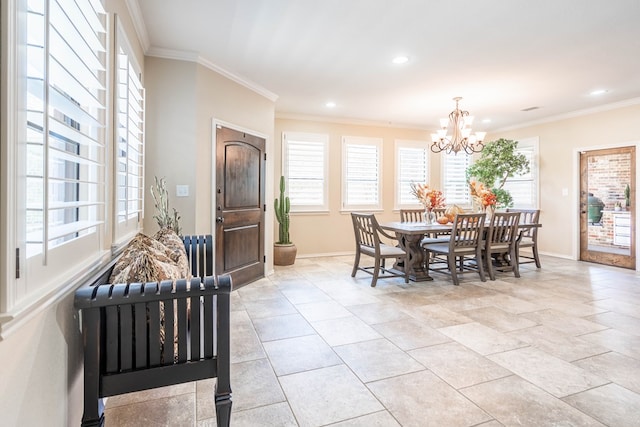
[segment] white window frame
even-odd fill
[[[347,136],[343,136],[342,141],[342,192],[341,211],[381,211],[383,206],[382,195],[382,188],[383,178],[382,174],[383,168],[383,142],[382,138]],[[376,199],[370,203],[355,203],[349,200],[349,191],[350,183],[355,181],[350,180],[349,174],[352,167],[349,163],[349,159],[350,148],[359,146],[366,147],[374,150],[377,163],[376,173],[375,189]]]
[[[290,212],[294,213],[307,212],[329,212],[328,194],[329,184],[329,136],[325,134],[294,132],[287,132],[282,133],[282,174],[285,178],[287,191],[291,203]],[[298,201],[292,191],[291,180],[298,179],[302,179],[302,177],[291,177],[293,168],[290,162],[290,157],[292,150],[296,150],[298,156],[305,156],[304,150],[300,150],[304,144],[308,146],[312,149],[305,154],[313,157],[302,161],[314,162],[317,163],[320,159],[321,176],[316,175],[308,178],[317,181],[321,181],[321,194],[315,198],[320,203],[302,203]],[[321,159],[318,158],[318,154],[321,154]],[[276,187],[276,192],[280,191]]]
[[[73,30],[71,26],[88,30],[102,27],[99,37],[101,48],[97,56],[101,71],[96,73],[100,82],[99,89],[90,91],[100,100],[98,121],[100,130],[94,144],[82,139],[80,145],[88,145],[100,154],[86,154],[83,148],[71,153],[54,153],[55,158],[61,157],[69,162],[68,169],[74,162],[80,164],[74,179],[81,178],[75,193],[82,201],[77,218],[84,220],[83,206],[94,205],[99,213],[94,219],[96,231],[73,239],[53,248],[34,268],[26,259],[26,200],[24,196],[26,186],[27,122],[27,93],[26,54],[28,37],[35,36],[27,30],[27,0],[2,1],[1,25],[4,29],[0,33],[2,48],[0,89],[2,105],[0,109],[0,203],[3,207],[0,217],[0,238],[4,243],[0,247],[0,341],[19,329],[26,320],[37,315],[86,281],[87,276],[95,274],[114,257],[110,249],[115,233],[106,220],[115,217],[114,189],[115,185],[113,137],[114,116],[115,50],[116,33],[112,33],[115,15],[107,13],[104,6],[105,0],[76,0],[64,4],[63,14],[77,6],[86,14],[93,7],[100,11],[98,19],[90,18],[85,22],[78,13],[73,14],[72,25],[57,25],[66,34]],[[71,68],[75,60],[68,55],[55,65],[60,93],[77,93],[79,81],[86,82],[76,66],[71,79],[60,72],[66,67]],[[96,181],[98,199],[84,204],[84,194],[94,194],[93,188],[85,192],[83,185]],[[70,95],[78,101],[74,105],[85,105],[87,98]],[[90,173],[85,172],[84,165],[92,163],[97,166]],[[40,111],[49,112],[51,103],[45,101]],[[38,58],[48,58],[45,49],[39,48]],[[43,126],[43,141],[48,142],[49,131]],[[68,51],[81,50],[83,43],[76,43]],[[77,126],[70,120],[68,125],[77,133]],[[82,55],[79,61],[91,61],[90,57]],[[50,9],[62,16],[55,5]],[[61,145],[73,144],[73,138]],[[49,202],[55,210],[59,207]]]
[[[118,20],[116,20],[116,48],[114,65],[115,69],[115,86],[113,92],[114,123],[113,142],[114,163],[113,174],[114,195],[113,208],[113,249],[116,250],[142,229],[145,187],[144,178],[145,134],[144,130],[145,108],[145,91],[141,79],[141,68],[136,60],[129,42]]]
[[[447,205],[451,205],[455,204],[465,209],[471,208],[472,202],[467,181],[466,180],[466,169],[473,164],[473,157],[462,152],[455,154],[446,154],[443,152],[441,156],[441,180],[443,193]],[[465,156],[468,160],[464,169],[456,170],[453,175],[458,177],[458,179],[452,178],[449,176],[451,172],[451,165],[454,163],[449,163],[448,160],[464,160],[461,156]],[[460,187],[457,193],[466,196],[461,199],[452,198],[451,191],[447,188],[451,188],[452,182]]]
[[[539,209],[539,187],[539,137],[532,137],[519,140],[516,149],[516,153],[522,153],[526,151],[530,153],[530,172],[524,176],[519,176],[508,178],[503,188],[508,189],[509,182],[522,182],[526,181],[531,183],[532,192],[530,196],[530,203],[524,203],[516,204],[514,199],[514,204],[513,208],[520,209]]]
[[[395,203],[394,210],[405,209],[415,209],[423,207],[420,203],[410,192],[410,188],[409,184],[412,182],[429,184],[430,172],[429,168],[430,164],[430,151],[428,141],[410,140],[395,140],[394,144],[395,152],[395,168],[394,172],[395,180]],[[404,158],[405,155],[404,150],[413,152],[417,156],[422,156],[423,162],[423,174],[420,176],[413,175],[409,176],[406,167],[408,160]]]

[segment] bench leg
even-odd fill
[[[230,427],[230,422],[231,411],[232,405],[231,394],[218,394],[216,386],[215,401],[216,411],[216,415],[217,423],[218,427]]]
[[[81,423],[82,427],[104,426],[104,403],[103,399],[99,397],[99,378],[100,374],[99,367],[100,361],[99,346],[100,332],[99,321],[100,319],[98,310],[86,310],[83,314],[84,367],[84,410]]]

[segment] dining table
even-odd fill
[[[384,222],[379,224],[382,229],[389,231],[394,232],[399,242],[399,246],[408,253],[408,265],[403,265],[402,261],[398,261],[394,264],[393,268],[400,271],[408,270],[409,279],[416,282],[434,280],[429,274],[426,265],[426,256],[421,244],[422,239],[429,234],[451,232],[453,224],[427,224],[424,222],[405,222],[395,221],[393,222]]]
[[[440,223],[428,224],[424,222],[409,222],[393,221],[391,222],[383,222],[379,224],[382,229],[393,232],[399,242],[399,246],[408,253],[408,265],[403,265],[402,260],[397,260],[393,267],[396,271],[403,271],[408,270],[409,279],[414,282],[429,281],[433,280],[428,271],[428,260],[421,244],[422,239],[426,236],[452,232],[453,227],[453,223],[441,224]],[[529,229],[533,227],[541,227],[541,224],[519,223],[519,230]]]

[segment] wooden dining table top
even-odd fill
[[[381,228],[391,231],[403,234],[424,234],[438,232],[443,232],[452,231],[453,223],[443,224],[436,223],[428,225],[423,222],[408,222],[394,221],[392,222],[384,222],[379,224]]]

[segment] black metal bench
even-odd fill
[[[102,398],[125,393],[216,377],[215,400],[218,426],[229,426],[231,409],[230,365],[230,295],[232,288],[231,278],[226,275],[213,278],[212,236],[185,236],[183,238],[193,277],[190,282],[185,279],[156,283],[106,284],[115,261],[77,290],[75,296],[75,307],[81,310],[84,353],[84,410],[81,426],[104,426],[104,407]],[[160,330],[164,330],[166,342],[162,343]],[[164,308],[164,321],[161,313],[161,301]],[[174,318],[178,328],[174,332]]]

